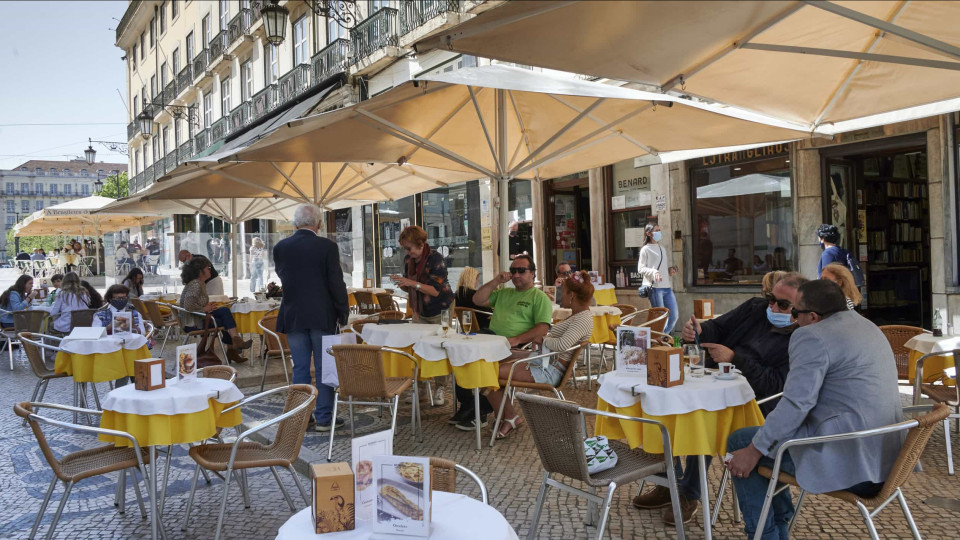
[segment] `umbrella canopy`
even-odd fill
[[[540,1],[508,2],[417,46],[418,52],[436,47],[496,59],[645,84],[657,92],[677,91],[806,125],[809,129],[960,97],[960,1],[859,1],[855,2],[793,1],[631,1]],[[957,109],[960,105],[954,101],[923,108],[878,123],[909,119]],[[848,124],[842,129],[854,129],[862,125]]]
[[[223,158],[230,161],[315,162],[389,162],[466,173],[466,177],[517,178],[552,178],[625,159],[672,150],[792,140],[810,135],[787,124],[769,125],[750,115],[731,116],[721,107],[709,106],[672,96],[547,75],[518,68],[498,65],[465,69],[411,81],[364,102],[335,111],[293,121],[247,147]],[[415,187],[392,193],[394,198],[422,190]]]
[[[97,196],[91,196],[51,206],[33,213],[14,228],[14,235],[19,236],[40,236],[62,234],[74,234],[110,232],[139,226],[141,222],[155,220],[161,214],[155,211],[132,211],[107,215],[94,213],[115,202],[114,199]]]

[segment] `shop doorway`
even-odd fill
[[[543,282],[552,284],[556,277],[556,267],[561,261],[570,264],[574,270],[594,270],[591,258],[590,211],[589,177],[577,175],[572,178],[558,179],[545,184],[544,194],[548,201],[547,207],[548,231],[547,237],[550,267],[546,269],[541,269],[540,275]]]
[[[928,172],[925,139],[921,136],[858,145],[832,151],[823,158],[823,184],[824,222],[836,225],[842,233],[841,244],[858,258],[865,275],[862,308],[863,315],[878,325],[901,324],[930,328],[932,320],[930,275],[931,269]]]

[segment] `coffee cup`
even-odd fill
[[[717,375],[722,378],[732,378],[736,376],[740,371],[736,369],[732,363],[726,362],[719,362],[718,367]]]

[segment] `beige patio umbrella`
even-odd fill
[[[115,201],[111,197],[91,196],[69,201],[42,209],[35,212],[14,227],[14,236],[49,236],[78,234],[82,236],[91,233],[98,237],[103,233],[117,231],[133,227],[138,227],[143,223],[157,219],[161,214],[155,211],[140,211],[111,214],[95,214]],[[99,243],[97,243],[96,266],[99,274]]]
[[[823,131],[825,126],[918,106],[924,107],[875,121],[874,125],[960,109],[960,1],[863,1],[851,2],[799,1],[535,1],[509,2],[417,45],[418,52],[439,48],[512,62],[638,83],[653,91],[681,93],[746,109]],[[832,131],[855,129],[865,124],[837,125]]]

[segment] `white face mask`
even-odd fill
[[[653,231],[652,236],[653,240],[659,243],[662,237],[662,232],[660,231]]]

